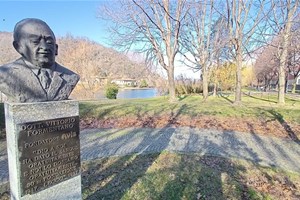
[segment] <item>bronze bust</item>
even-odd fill
[[[55,62],[55,57],[58,52],[58,47],[54,33],[46,23],[39,19],[29,18],[20,21],[15,25],[13,37],[14,37],[13,45],[16,50],[22,57],[13,62],[0,67],[0,91],[4,93],[8,98],[9,102],[23,103],[26,102],[37,102],[67,100],[69,96],[79,80],[79,75],[64,67]]]

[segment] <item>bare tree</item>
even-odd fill
[[[227,65],[224,64],[228,61],[228,43],[228,37],[229,33],[226,24],[225,18],[224,18],[220,16],[215,22],[213,25],[211,36],[212,44],[212,48],[214,52],[211,57],[213,64],[211,68],[210,69],[210,74],[213,74],[212,80],[213,82],[213,96],[216,96],[219,85],[219,83],[223,80],[219,80],[220,75],[219,77],[216,73],[218,73],[219,69]]]
[[[296,80],[297,78],[300,74],[300,26],[299,28],[300,23],[298,23],[297,26],[294,27],[292,31],[291,42],[288,49],[288,66],[287,64],[288,70],[288,74],[289,74],[293,77],[292,90],[291,88],[292,93],[295,93],[296,89]]]
[[[279,76],[279,82],[278,103],[281,104],[285,104],[285,75],[285,68],[287,60],[288,51],[288,47],[290,43],[291,29],[294,17],[294,15],[297,9],[299,4],[298,0],[294,1],[288,0],[281,6],[284,6],[279,8],[282,15],[282,12],[286,13],[286,18],[282,21],[286,21],[285,22],[282,28],[281,26],[282,31],[281,32],[282,38],[283,40],[281,45],[279,54],[280,54]],[[276,1],[276,6],[278,5]],[[275,13],[275,17],[277,16]],[[283,1],[280,2],[283,3]]]
[[[264,18],[263,9],[266,9],[264,0],[259,1],[249,0],[226,0],[226,10],[225,14],[220,8],[220,13],[223,13],[223,16],[227,19],[227,23],[229,32],[229,40],[230,50],[232,58],[231,59],[236,65],[236,76],[235,99],[235,104],[239,104],[241,102],[242,90],[242,73],[241,73],[243,62],[243,57],[247,54],[253,50],[253,44],[250,44],[254,34],[259,24]]]
[[[259,51],[258,56],[256,60],[255,67],[256,76],[259,82],[264,82],[266,88],[272,80],[273,84],[274,84],[276,80],[278,85],[279,74],[279,70],[281,54],[281,47],[283,42],[283,38],[280,34],[272,38],[271,42],[268,41],[269,44],[264,47]],[[291,41],[287,49],[287,58],[284,70],[285,76],[285,92],[288,88],[287,82],[288,83],[292,83],[292,93],[295,93],[296,85],[296,79],[300,73],[300,51],[299,38],[300,40],[299,31],[299,27],[294,26],[291,31]],[[291,82],[291,77],[294,80]]]
[[[183,61],[186,65],[196,70],[201,70],[201,74],[203,86],[203,97],[205,101],[208,96],[209,70],[209,66],[211,66],[212,62],[213,51],[212,47],[214,47],[211,42],[213,19],[215,13],[213,12],[214,0],[209,0],[199,1],[195,0],[193,1],[189,1],[190,8],[188,14],[188,19],[186,22],[185,30],[181,37],[182,42],[183,46],[181,53],[186,61]]]
[[[268,45],[263,48],[258,52],[258,56],[255,63],[254,68],[256,76],[257,82],[263,84],[265,91],[269,87],[272,82],[276,82],[275,86],[276,84],[277,86],[278,74],[279,63],[279,59],[277,56],[277,48],[276,50],[275,45],[274,43],[277,41],[273,41],[273,44],[274,45]]]
[[[279,76],[278,104],[285,104],[286,75],[286,71],[288,62],[288,49],[290,45],[292,33],[291,35],[292,26],[299,17],[299,0],[271,0],[272,13],[265,15],[268,16],[267,24],[269,28],[266,31],[268,35],[272,35],[274,37],[278,37],[279,42],[277,48],[277,53],[279,60],[279,68],[278,72]]]
[[[171,1],[167,0],[119,0],[117,6],[111,7],[106,6],[102,8],[102,17],[110,20],[116,25],[111,28],[113,45],[124,50],[129,50],[129,49],[140,52],[145,54],[149,63],[159,63],[165,70],[167,72],[170,101],[176,101],[175,90],[174,72],[175,62],[175,58],[178,52],[179,46],[179,37],[186,12],[186,0]]]

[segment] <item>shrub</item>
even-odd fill
[[[107,98],[110,99],[115,99],[117,98],[118,90],[118,86],[116,84],[112,83],[111,83],[107,85],[105,89],[105,93]]]
[[[190,80],[183,82],[177,81],[175,86],[176,92],[177,95],[181,95],[186,94],[186,95],[193,94],[198,94],[203,92],[202,83],[194,81],[191,81]]]
[[[140,84],[140,88],[148,87],[148,82],[147,84],[146,80],[142,79]]]

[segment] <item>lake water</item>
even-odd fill
[[[123,99],[140,98],[149,98],[153,97],[158,96],[157,90],[154,88],[150,88],[146,89],[119,89],[118,96],[117,94],[117,99]]]

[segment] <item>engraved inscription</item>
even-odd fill
[[[21,196],[35,193],[73,177],[80,173],[80,152],[79,129],[79,119],[78,115],[73,117],[40,121],[21,124],[18,124],[19,133],[18,143],[19,147],[20,159],[19,157],[20,164]]]

